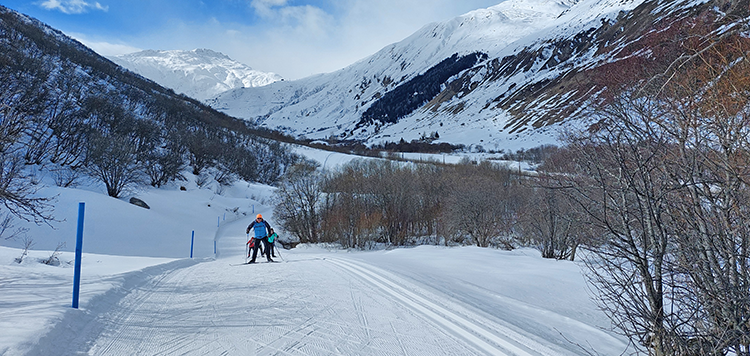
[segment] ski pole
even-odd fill
[[[277,248],[274,247],[275,252],[278,253],[278,254],[282,261],[285,261],[280,252],[280,250],[281,249]]]

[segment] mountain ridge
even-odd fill
[[[283,79],[279,74],[258,71],[242,63],[235,61],[225,54],[208,49],[199,48],[187,51],[181,50],[148,50],[127,54],[109,57],[109,59],[121,66],[150,79],[177,92],[202,101],[209,99],[229,90],[239,88],[264,86]]]
[[[338,71],[262,88],[244,89],[227,92],[207,102],[214,108],[262,126],[279,130],[303,140],[354,141],[372,145],[416,140],[463,145],[476,150],[512,151],[550,144],[559,145],[566,131],[586,129],[595,119],[594,109],[607,90],[626,84],[639,85],[691,50],[679,44],[693,36],[708,37],[725,27],[731,28],[747,17],[750,7],[727,0],[585,0],[575,1],[515,0],[471,12],[448,21],[427,25],[404,40],[386,47],[371,56]],[[487,58],[444,79],[424,82],[415,88],[412,80],[437,69],[443,61],[455,55],[460,57],[476,52],[485,54]],[[430,88],[440,86],[438,93],[419,100],[420,105],[394,117],[373,118],[367,113],[378,107],[386,107],[382,111],[396,113]],[[641,68],[631,68],[628,76],[612,75],[619,63],[638,60]],[[528,10],[552,4],[542,12]],[[404,90],[408,85],[415,90]]]
[[[523,72],[512,82],[498,83],[480,79],[492,72],[493,61],[521,53],[525,47],[541,42],[540,33],[548,37],[569,36],[616,18],[619,13],[637,7],[643,1],[583,0],[577,1],[513,0],[485,9],[479,9],[445,22],[429,24],[400,42],[387,46],[371,56],[338,71],[260,88],[232,90],[208,101],[209,105],[226,113],[272,129],[277,129],[302,139],[358,140],[370,144],[418,139],[439,131],[440,142],[478,146],[496,150],[532,147],[556,142],[557,131],[544,127],[536,128],[532,134],[523,133],[533,126],[509,128],[508,123],[515,118],[506,110],[499,110],[488,107],[500,93],[512,91],[514,84],[519,88],[526,85]],[[443,91],[395,123],[378,122],[362,125],[363,114],[387,93],[429,70],[442,61],[456,54],[462,56],[476,52],[487,53],[488,59],[438,84]],[[584,7],[595,9],[590,11],[574,10]],[[477,88],[485,90],[481,96]]]

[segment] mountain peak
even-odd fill
[[[114,62],[177,92],[204,101],[231,89],[255,87],[263,86],[283,79],[277,74],[258,71],[242,63],[235,61],[223,53],[203,48],[188,50],[148,50],[111,57]]]
[[[189,51],[198,55],[212,57],[227,59],[231,59],[230,57],[220,52],[217,52],[210,49],[202,48],[198,48],[191,51]]]

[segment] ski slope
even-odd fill
[[[372,252],[350,252],[307,246],[281,251],[276,263],[243,264],[246,220],[226,224],[218,241],[216,258],[169,260],[144,269],[125,273],[107,294],[84,301],[80,310],[69,309],[33,346],[18,354],[155,355],[573,355],[583,354],[582,346],[605,355],[617,355],[627,347],[624,341],[600,329],[608,323],[587,298],[579,267],[575,263],[543,260],[532,249],[509,252],[470,247],[450,248],[433,246]],[[56,308],[66,308],[62,301]]]
[[[107,196],[95,186],[82,186],[76,189],[48,187],[47,193],[56,195],[56,226],[27,226],[36,244],[20,265],[13,260],[22,254],[15,241],[0,240],[0,355],[418,355],[619,355],[627,350],[627,341],[611,332],[610,321],[590,300],[580,262],[543,260],[537,251],[526,249],[507,251],[469,247],[425,246],[374,251],[348,251],[326,246],[300,245],[292,250],[281,250],[276,263],[241,264],[245,257],[246,227],[259,212],[284,236],[273,216],[271,187],[243,182],[224,188],[197,186],[189,181],[158,189],[148,188],[132,193],[151,205],[149,211]],[[86,200],[80,309],[71,309],[76,209],[79,201]],[[306,152],[329,170],[353,158],[342,154]],[[66,242],[57,266],[40,265],[58,242]],[[189,258],[191,230],[195,232],[195,258]]]

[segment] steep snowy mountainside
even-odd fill
[[[280,75],[255,70],[244,64],[233,60],[224,54],[207,49],[195,49],[190,51],[172,50],[146,50],[139,52],[110,57],[111,60],[118,64],[177,92],[202,101],[216,96],[230,89],[264,86],[284,79]]]
[[[230,91],[207,103],[233,116],[298,136],[313,139],[336,139],[357,140],[370,144],[439,137],[435,142],[482,146],[494,150],[513,150],[557,142],[560,132],[573,127],[586,127],[581,113],[616,79],[606,73],[625,58],[642,58],[648,70],[636,71],[629,79],[636,82],[662,65],[679,57],[686,49],[673,46],[665,33],[686,34],[699,28],[710,29],[699,36],[710,36],[711,31],[743,17],[748,7],[726,0],[582,0],[576,1],[510,0],[489,8],[475,11],[446,22],[427,25],[411,36],[341,70],[292,82],[276,83],[266,87]],[[446,61],[465,64],[475,55],[477,61],[470,65],[445,65]],[[657,52],[658,60],[647,58]]]
[[[268,183],[278,178],[289,163],[278,164],[279,160],[291,162],[295,159],[288,148],[261,137],[246,122],[217,111],[193,98],[186,97],[121,67],[60,32],[36,20],[0,5],[0,126],[4,127],[0,136],[9,163],[14,167],[26,166],[30,172],[18,168],[9,182],[25,190],[25,179],[31,180],[41,167],[68,177],[54,183],[63,185],[90,178],[100,181],[110,196],[119,196],[126,186],[111,182],[113,169],[139,179],[131,181],[133,188],[142,183],[160,186],[179,178],[181,169],[191,166],[196,174],[215,169],[223,173],[241,176],[247,180]],[[44,219],[23,204],[20,209],[38,222]],[[205,158],[209,148],[213,152],[210,160]]]
[[[383,95],[455,54],[466,55],[477,52],[498,55],[514,42],[546,27],[576,1],[528,0],[510,0],[487,9],[477,10],[443,23],[429,24],[404,40],[386,47],[372,56],[336,72],[314,76],[291,82],[275,83],[266,87],[234,90],[227,92],[207,102],[212,106],[233,116],[242,118],[267,127],[282,130],[295,135],[311,138],[326,138],[331,137],[365,139],[370,138],[373,130],[363,133],[354,131],[364,111]],[[404,138],[412,139],[419,133],[403,132]],[[452,140],[459,143],[467,141]]]

